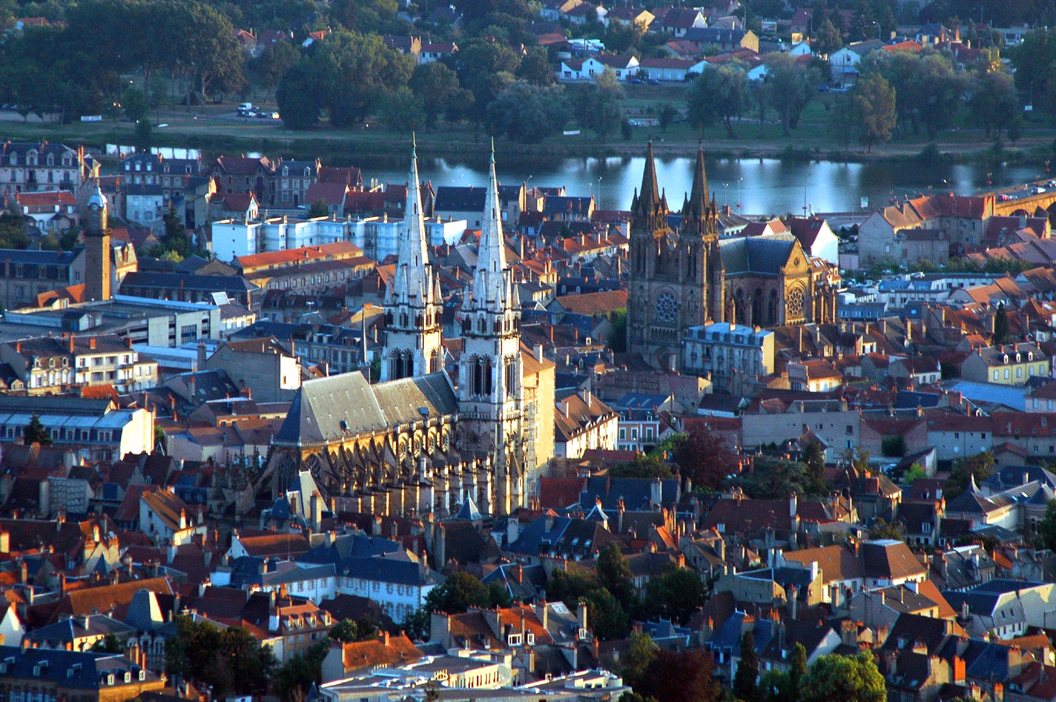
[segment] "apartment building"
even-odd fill
[[[123,393],[155,386],[158,380],[158,363],[152,359],[140,358],[140,353],[116,335],[96,336],[80,336],[70,335],[66,337],[32,337],[0,345],[0,361],[8,364],[29,394],[44,394],[61,392],[77,387],[113,386],[117,391]]]

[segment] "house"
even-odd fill
[[[296,657],[304,655],[307,650],[326,638],[330,630],[336,623],[329,613],[310,601],[301,598],[277,597],[269,611],[267,629],[271,644],[272,651],[279,663],[285,663]]]
[[[272,336],[253,339],[229,340],[223,343],[205,361],[203,370],[223,370],[236,385],[258,402],[288,402],[292,400],[301,384],[301,366],[299,358]]]
[[[913,358],[900,357],[892,358],[888,368],[888,377],[903,381],[909,381],[916,385],[926,385],[938,383],[941,378],[941,370],[939,361],[933,357],[922,356]]]
[[[20,192],[15,194],[14,199],[15,208],[24,217],[28,218],[39,232],[46,234],[57,234],[77,227],[79,223],[78,204],[75,195],[70,190],[52,190],[39,192]]]
[[[996,579],[961,590],[947,590],[942,593],[954,609],[958,611],[968,633],[974,637],[989,636],[1002,641],[1024,635],[1028,627],[1046,627],[1056,612],[1056,585],[1049,583],[1037,583],[1000,579]]]
[[[682,366],[684,372],[711,378],[714,387],[730,390],[737,373],[758,376],[765,376],[774,373],[775,353],[775,336],[773,332],[743,325],[722,322],[687,329],[684,344]]]
[[[83,148],[73,149],[58,143],[40,142],[17,142],[7,141],[0,144],[0,197],[14,194],[58,190],[76,192],[88,175],[97,174],[97,165],[91,157],[85,154]]]
[[[694,59],[672,58],[650,58],[644,57],[640,60],[639,75],[651,80],[666,81],[686,81],[693,73],[694,67],[698,66],[700,62]]]
[[[781,220],[787,229],[800,243],[806,255],[822,259],[834,265],[839,265],[839,239],[831,229],[827,221],[818,217],[789,217]]]
[[[115,336],[77,336],[72,334],[67,337],[31,337],[0,345],[0,360],[9,365],[30,394],[63,392],[72,387],[112,386],[120,392],[129,392],[155,386],[158,381],[158,365],[156,361],[143,357],[127,343]]]
[[[215,220],[234,220],[240,222],[245,222],[256,220],[259,216],[259,205],[256,196],[252,193],[232,192],[234,193],[218,193],[209,201],[210,217]]]
[[[145,668],[142,660],[134,661],[122,655],[36,648],[23,648],[16,646],[0,645],[0,686],[8,699],[29,699],[31,695],[43,695],[51,699],[90,699],[123,702],[139,698],[146,693],[159,692],[165,687],[165,681]]]
[[[620,8],[614,8],[609,10],[606,16],[608,21],[611,23],[615,22],[623,26],[635,26],[640,33],[649,30],[650,26],[655,19],[655,16],[647,10],[641,7],[635,7],[627,6]]]
[[[563,80],[592,80],[603,73],[607,68],[613,71],[617,79],[622,82],[634,77],[638,74],[639,66],[639,60],[631,54],[614,54],[601,52],[585,59],[568,59],[562,61],[558,77]]]
[[[880,40],[874,39],[849,44],[830,54],[828,58],[830,69],[831,82],[838,87],[845,88],[852,86],[856,82],[858,75],[858,67],[862,58],[872,52],[880,49],[884,45]]]
[[[275,168],[275,188],[276,192],[275,205],[283,208],[305,206],[309,205],[311,201],[307,199],[307,191],[313,185],[322,180],[321,175],[323,168],[319,159],[312,161],[279,159]],[[354,187],[357,183],[348,183]],[[350,170],[348,169],[330,169],[334,170]]]
[[[148,536],[157,544],[178,546],[189,542],[194,534],[205,534],[206,528],[202,523],[200,514],[196,516],[185,502],[168,490],[159,489],[144,492],[140,498],[139,530]]]
[[[314,183],[307,190],[304,196],[306,206],[310,207],[319,203],[324,204],[329,215],[334,216],[342,215],[345,210],[346,199],[349,191],[348,186],[340,183]]]
[[[387,631],[376,639],[356,642],[344,642],[334,641],[322,663],[322,682],[328,682],[346,679],[360,671],[366,671],[378,668],[388,668],[413,662],[422,657],[422,653],[405,634],[391,636]]]
[[[161,184],[125,184],[124,189],[125,217],[130,221],[151,228],[162,228],[165,210],[165,198]]]
[[[970,381],[1008,385],[1023,385],[1036,376],[1048,377],[1050,373],[1050,360],[1043,350],[1036,344],[1027,342],[991,347],[980,348],[966,357],[961,363],[961,377]]]
[[[757,53],[759,52],[759,37],[752,31],[739,28],[731,29],[715,27],[700,28],[694,27],[679,35],[682,39],[695,43],[700,51],[714,51],[716,48],[723,52],[735,52],[741,50],[746,50]]]
[[[589,389],[578,393],[573,393],[557,400],[555,416],[555,456],[565,458],[580,458],[587,449],[616,449],[617,443],[619,416],[613,409],[593,395]]]
[[[702,13],[694,8],[669,8],[666,12],[656,18],[649,26],[650,31],[667,33],[682,39],[690,30],[707,28],[707,21]]]

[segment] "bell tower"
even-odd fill
[[[428,235],[425,229],[415,147],[414,145],[408,180],[408,187],[404,220],[398,248],[398,257],[392,285],[387,289],[384,303],[386,320],[386,340],[381,369],[381,380],[386,381],[425,375],[442,369],[442,304],[438,281],[435,277],[429,259]]]
[[[110,237],[108,225],[108,203],[97,182],[95,191],[89,199],[87,205],[89,223],[84,232],[85,254],[85,301],[103,301],[111,299],[111,278]]]
[[[490,173],[477,261],[470,293],[462,308],[462,328],[464,343],[459,366],[459,387],[461,438],[460,448],[465,459],[476,457],[493,472],[494,506],[496,514],[505,515],[524,504],[524,452],[522,448],[523,373],[520,349],[520,305],[511,270],[506,261],[493,144]]]

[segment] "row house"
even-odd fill
[[[27,393],[36,394],[62,392],[74,387],[112,386],[121,393],[156,386],[158,379],[158,366],[156,361],[144,358],[127,343],[115,336],[70,336],[65,338],[49,337],[28,338],[0,345],[0,361],[8,365],[22,383]]]
[[[93,159],[85,154],[83,147],[75,149],[56,143],[42,142],[24,143],[8,141],[0,144],[0,194],[61,190],[76,191],[82,183],[97,167]]]

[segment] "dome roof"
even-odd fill
[[[95,189],[93,193],[90,197],[87,203],[87,207],[97,206],[100,208],[107,208],[107,200],[98,183],[96,181]]]

